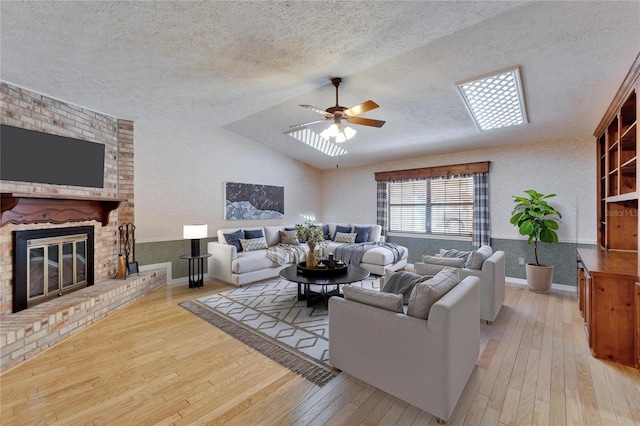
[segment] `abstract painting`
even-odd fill
[[[225,188],[225,220],[278,219],[284,217],[284,187],[255,184],[250,184],[227,182]]]

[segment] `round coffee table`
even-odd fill
[[[340,291],[340,285],[361,281],[369,277],[369,271],[361,267],[348,264],[346,273],[338,275],[325,277],[313,276],[305,276],[297,272],[297,266],[293,265],[281,270],[279,274],[281,278],[298,284],[298,300],[306,300],[308,308],[323,301],[326,310],[328,307],[328,299],[333,296],[344,297]],[[315,292],[310,289],[311,285],[322,286],[321,292]],[[331,286],[335,286],[335,289],[327,290]]]

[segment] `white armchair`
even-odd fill
[[[505,300],[505,255],[504,251],[495,251],[485,260],[484,260],[480,269],[470,269],[462,267],[457,268],[459,280],[463,280],[466,276],[474,276],[480,278],[480,319],[486,321],[489,325],[495,320]],[[434,271],[433,266],[437,268],[442,267],[442,264],[430,264],[427,262],[415,262],[414,267],[417,274],[425,275]],[[423,259],[428,258],[434,259],[430,256],[424,256]],[[448,260],[461,260],[452,258]],[[454,265],[446,264],[450,267]]]
[[[435,416],[441,424],[450,417],[478,359],[480,347],[479,305],[478,300],[479,278],[467,277],[432,305],[426,320],[352,300],[334,297],[329,300],[329,356],[331,365]]]

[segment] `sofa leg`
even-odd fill
[[[443,425],[447,422],[445,420],[438,417],[436,417],[436,422],[441,425]]]
[[[488,320],[486,320],[487,325],[491,325],[492,323],[492,321]]]

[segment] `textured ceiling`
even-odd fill
[[[372,98],[380,107],[361,116],[387,121],[381,130],[357,125],[358,135],[343,145],[351,153],[338,159],[340,166],[358,165],[383,160],[591,134],[640,49],[640,2],[453,2],[409,1],[309,2],[305,1],[221,2],[4,2],[0,3],[0,79],[121,118],[135,120],[164,120],[205,129],[218,126],[319,168],[335,167],[336,161],[283,134],[289,126],[322,117],[297,105],[310,104],[323,109],[335,105],[335,90],[328,79],[332,76],[343,76],[339,104],[350,107]],[[457,82],[512,66],[520,66],[530,124],[481,133],[472,122],[454,86]]]

